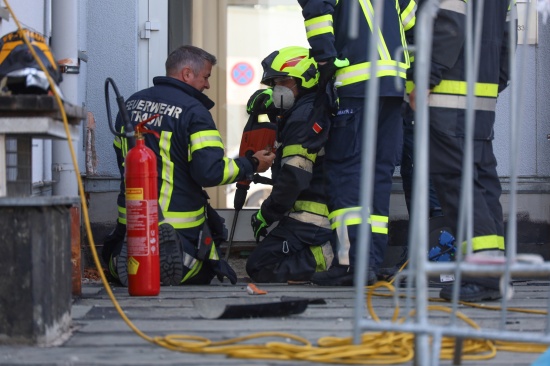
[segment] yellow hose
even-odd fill
[[[68,121],[62,100],[55,90],[55,84],[24,33],[21,26],[8,1],[3,0],[34,58],[46,75],[62,116],[77,180],[83,217],[89,243],[94,261],[104,287],[116,310],[125,323],[140,337],[149,342],[173,351],[189,353],[216,354],[224,354],[230,357],[246,359],[299,360],[323,363],[388,365],[409,362],[414,358],[414,335],[410,333],[394,332],[377,332],[363,333],[360,344],[353,344],[352,338],[324,337],[318,339],[317,346],[312,345],[307,339],[293,334],[280,332],[261,332],[221,341],[213,341],[204,337],[189,335],[171,334],[159,337],[150,337],[138,329],[125,314],[118,303],[108,283],[98,257],[91,230],[85,195],[70,134]],[[548,345],[514,342],[464,339],[462,359],[471,360],[483,360],[493,358],[499,350],[511,352],[540,353],[546,351]],[[394,291],[392,283],[380,282],[368,288],[367,299],[367,307],[372,318],[379,321],[372,304],[372,296],[391,296]],[[443,337],[441,347],[441,360],[453,358],[455,339],[450,337]],[[457,317],[475,329],[479,329],[478,325],[460,312]],[[249,341],[264,338],[282,340],[256,344],[242,344]],[[450,313],[451,309],[433,304],[428,310]],[[545,311],[519,309],[508,310],[536,314],[546,314]],[[404,319],[399,319],[399,308],[395,307],[392,320],[401,323]],[[495,310],[500,308],[467,303],[462,303],[466,305]],[[374,289],[385,287],[390,293],[375,293]],[[429,299],[434,302],[440,299]],[[413,311],[409,316],[415,315]]]

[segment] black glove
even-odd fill
[[[261,209],[251,216],[251,225],[253,230],[254,236],[256,239],[256,243],[259,243],[260,237],[263,237],[267,236],[267,228],[270,226],[263,217],[261,211]]]
[[[237,284],[237,276],[235,272],[231,267],[228,262],[221,258],[217,260],[211,259],[207,261],[220,282],[223,282],[223,278],[226,277],[230,280],[231,284]]]
[[[113,254],[116,256],[120,253],[125,238],[126,232],[126,225],[122,224],[117,221],[115,229],[104,239],[103,244],[101,255],[105,265],[109,266],[110,259]]]
[[[247,114],[268,114],[274,112],[276,109],[273,102],[272,95],[273,91],[272,87],[267,89],[260,89],[253,93],[249,99],[247,103]]]

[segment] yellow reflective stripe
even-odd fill
[[[161,184],[158,201],[162,211],[167,211],[170,204],[172,192],[174,187],[173,184],[174,164],[170,158],[171,140],[172,132],[166,131],[161,131],[159,142],[159,147],[161,158]]]
[[[329,219],[331,223],[331,227],[333,230],[339,228],[345,214],[345,220],[344,225],[346,226],[357,225],[361,224],[362,220],[360,214],[360,207],[354,207],[352,208],[347,208],[334,211],[329,214]],[[374,233],[384,234],[388,235],[388,225],[389,219],[387,216],[375,215],[371,215],[368,221],[371,226],[371,231]]]
[[[315,272],[319,272],[327,270],[326,269],[326,265],[325,260],[321,246],[310,246],[309,248],[311,251],[314,257],[316,264]]]
[[[447,10],[463,14],[466,14],[466,2],[463,0],[443,0],[440,4],[440,9]]]
[[[313,162],[307,159],[302,156],[298,156],[296,155],[281,160],[281,165],[287,165],[292,166],[310,173],[314,172],[313,171]]]
[[[428,97],[429,102],[428,103],[430,107],[444,108],[463,109],[467,109],[468,96],[453,95],[441,94],[430,94]],[[497,99],[495,98],[473,97],[473,108],[476,110],[494,112],[496,108]]]
[[[283,150],[282,158],[285,158],[289,156],[295,155],[299,155],[313,162],[315,162],[317,154],[315,153],[308,153],[306,148],[304,148],[300,145],[296,144],[297,145],[289,145],[284,147]]]
[[[189,272],[185,275],[181,282],[182,283],[198,274],[202,267],[203,262],[197,260],[193,258],[193,262],[191,267],[187,266],[185,267],[191,268]],[[185,255],[187,253],[184,253],[184,257]],[[191,257],[188,255],[187,255],[187,256]]]
[[[115,136],[113,143],[113,144],[116,148],[120,149],[122,148],[122,144],[121,139],[119,136]]]
[[[316,226],[328,229],[331,229],[330,223],[327,217],[304,211],[297,212],[291,212],[287,215],[291,218],[305,223],[312,224]]]
[[[329,212],[326,204],[311,201],[297,200],[293,206],[293,211],[305,211],[309,212],[326,217],[328,217]]]
[[[370,61],[343,68],[336,71],[336,86],[339,87],[363,81],[370,79]],[[376,62],[378,66],[377,73],[377,77],[394,76],[398,76],[406,80],[406,71],[409,66],[405,63],[390,60],[384,61],[380,60]]]
[[[406,80],[406,93],[409,94],[415,89],[415,85],[413,81],[408,80],[407,82]]]
[[[432,91],[432,93],[446,94],[461,95],[467,95],[468,83],[464,81],[450,80],[442,80]],[[484,83],[476,82],[474,88],[474,92],[475,96],[482,97],[491,97],[496,98],[498,95],[498,84],[492,83]]]
[[[161,223],[168,223],[176,229],[182,229],[195,227],[199,226],[203,224],[205,220],[204,207],[200,209],[195,211],[187,212],[178,212],[162,211],[164,218]]]
[[[223,158],[224,164],[223,178],[219,185],[221,185],[231,183],[235,181],[237,179],[239,171],[239,167],[238,166],[234,160],[226,157]]]
[[[212,243],[212,246],[209,255],[209,259],[214,260],[219,260],[218,252],[216,248],[215,243]]]
[[[415,13],[416,15],[417,6],[416,1],[412,0],[411,0],[408,5],[401,13],[401,17],[402,23],[404,30],[408,30],[412,28],[415,24],[416,20]]]
[[[374,10],[372,4],[370,0],[360,0],[359,2],[361,6],[364,15],[371,31],[372,34],[373,28]],[[380,29],[375,30],[379,33],[377,49],[380,57],[383,60],[391,60],[391,56],[389,50],[388,50],[381,31]]]
[[[334,34],[333,25],[333,18],[331,14],[329,14],[309,19],[304,22],[306,30],[306,35],[308,39],[315,36],[322,34],[329,33]]]
[[[451,80],[442,80],[440,84],[435,87],[432,91],[432,93],[446,94],[457,95],[467,95],[467,82],[463,81]],[[490,83],[476,83],[474,88],[475,96],[482,97],[496,98],[498,95],[498,84]],[[410,80],[406,82],[406,91],[408,95],[415,87],[414,81]]]
[[[118,208],[118,216],[117,221],[122,224],[126,225],[127,223],[126,207],[117,206]]]
[[[371,229],[373,233],[388,234],[388,225],[389,219],[387,216],[375,215],[371,215],[370,218]]]
[[[204,131],[200,131],[191,135],[190,138],[190,153],[192,154],[197,150],[208,147],[218,147],[224,150],[224,146],[222,141],[221,136],[218,130],[208,130]]]
[[[340,227],[340,226],[345,214],[345,220],[344,225],[348,226],[353,225],[358,225],[362,222],[361,218],[359,214],[360,207],[355,207],[351,208],[346,208],[337,210],[330,213],[328,217],[331,223],[331,228],[334,229]]]
[[[472,237],[472,248],[474,252],[486,250],[505,250],[504,240],[503,236],[495,235],[488,235],[484,236]],[[463,248],[466,248],[466,240],[463,244]]]

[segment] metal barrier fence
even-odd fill
[[[458,249],[456,262],[429,262],[428,257],[428,154],[429,138],[428,105],[428,80],[434,20],[442,0],[427,0],[417,14],[415,37],[423,42],[416,45],[415,72],[416,97],[414,157],[416,162],[413,187],[413,206],[410,221],[409,241],[411,248],[408,268],[397,276],[408,276],[406,310],[414,307],[415,315],[402,323],[370,320],[365,317],[365,287],[369,250],[371,244],[370,225],[363,219],[359,231],[357,258],[367,258],[367,261],[357,261],[354,275],[356,291],[353,335],[355,343],[359,343],[362,331],[369,330],[410,332],[415,334],[415,365],[438,365],[443,336],[454,336],[457,340],[469,338],[542,343],[550,344],[550,310],[546,319],[546,329],[542,332],[523,332],[508,330],[506,324],[508,313],[508,298],[513,294],[508,284],[513,276],[540,276],[550,274],[550,262],[536,261],[521,261],[517,253],[517,194],[517,162],[519,123],[522,113],[520,101],[523,76],[516,64],[516,57],[521,63],[524,52],[518,49],[515,57],[510,57],[511,76],[510,80],[511,95],[510,110],[512,123],[510,141],[510,185],[509,216],[506,237],[506,256],[490,264],[476,262],[472,250],[473,222],[472,191],[473,169],[463,169],[463,188],[456,243],[467,242],[466,256]],[[463,274],[478,276],[490,275],[501,276],[502,294],[500,321],[498,329],[475,329],[457,324],[459,284]],[[468,92],[467,101],[464,167],[473,167],[474,89],[479,61],[476,57],[479,53],[480,35],[472,32],[472,25],[480,25],[481,17],[473,19],[473,6],[483,7],[484,0],[467,1],[467,26],[466,39]],[[362,187],[360,199],[362,218],[369,218],[373,195],[377,120],[377,113],[365,114],[363,134]],[[452,313],[448,324],[436,324],[430,321],[428,310],[428,276],[454,272]],[[366,111],[378,111],[378,80],[374,76],[367,84]],[[380,27],[384,0],[373,0],[374,14],[372,29]],[[369,54],[369,60],[377,60],[378,32],[372,32]],[[513,56],[516,49],[516,21],[510,21],[510,51]],[[371,62],[370,75],[377,75],[377,62]],[[518,19],[516,7],[511,6],[512,20]],[[357,26],[351,24],[350,35],[357,35]],[[416,288],[414,300],[412,286],[413,281]],[[546,308],[550,309],[550,300]]]

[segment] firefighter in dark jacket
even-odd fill
[[[166,76],[153,78],[154,86],[135,93],[125,102],[132,125],[158,114],[156,118],[147,123],[146,127],[159,133],[160,140],[150,134],[145,135],[146,145],[153,150],[157,157],[159,199],[159,231],[161,271],[161,281],[162,285],[195,284],[208,284],[216,274],[221,281],[225,275],[234,284],[237,279],[235,273],[225,261],[219,258],[219,250],[216,246],[224,236],[222,219],[210,208],[203,188],[232,183],[249,177],[255,172],[263,172],[270,168],[275,157],[273,153],[261,150],[250,157],[231,159],[224,156],[224,144],[209,111],[215,104],[202,92],[210,87],[209,82],[212,66],[216,64],[216,57],[201,49],[193,46],[182,46],[171,53],[166,60]],[[214,243],[205,252],[206,246],[200,247],[199,236],[205,236],[207,229],[212,232]],[[124,268],[125,258],[116,258],[114,251],[110,257],[116,263],[110,268]],[[119,155],[118,162],[123,161]]]
[[[272,97],[274,108],[278,111],[277,124],[276,158],[272,167],[273,187],[271,194],[261,205],[261,209],[252,216],[252,228],[257,241],[261,236],[266,236],[253,251],[247,261],[246,270],[249,276],[256,282],[267,282],[308,281],[315,272],[326,270],[332,263],[333,253],[330,241],[332,234],[329,222],[323,180],[323,149],[317,153],[310,153],[298,143],[297,137],[303,129],[307,128],[307,118],[311,112],[318,78],[316,62],[309,55],[309,50],[303,47],[291,46],[273,52],[262,61],[263,73],[262,83],[273,88]],[[277,220],[279,224],[267,234],[267,228]]]
[[[434,23],[428,100],[430,124],[430,174],[447,220],[447,224],[456,234],[460,203],[461,181],[463,165],[467,93],[465,44],[467,0],[443,0]],[[504,236],[503,211],[500,203],[501,187],[496,168],[497,164],[492,145],[497,97],[507,86],[509,79],[509,39],[510,1],[484,1],[481,29],[475,31],[481,35],[481,44],[479,52],[479,70],[474,87],[475,130],[474,135],[473,229],[472,247],[475,253],[488,256],[504,256]],[[460,291],[460,301],[481,301],[501,298],[498,278],[489,277],[477,278],[464,276]],[[445,299],[451,299],[452,288],[443,288],[439,296]],[[409,85],[411,107],[415,107],[416,89]],[[470,0],[473,11],[473,19],[476,19],[477,5],[475,0]]]
[[[413,0],[384,1],[383,20],[382,28],[375,31],[379,34],[378,57],[375,61],[378,67],[379,91],[373,201],[370,218],[360,217],[361,163],[363,144],[364,117],[373,112],[365,110],[366,83],[371,77],[368,56],[369,45],[373,36],[372,26],[374,15],[371,1],[358,1],[356,14],[349,14],[354,1],[320,0],[299,0],[304,18],[308,41],[312,49],[312,54],[319,65],[319,93],[324,93],[327,86],[334,82],[339,100],[339,110],[329,121],[321,115],[313,115],[310,119],[310,134],[303,139],[303,145],[311,149],[323,146],[318,142],[327,139],[325,147],[325,169],[330,223],[333,230],[345,224],[342,237],[338,237],[338,262],[327,271],[316,273],[312,278],[312,282],[319,285],[353,285],[355,261],[365,261],[367,258],[355,258],[359,224],[366,219],[370,224],[372,235],[367,283],[372,285],[377,279],[377,273],[384,259],[388,238],[389,207],[393,173],[399,158],[402,141],[402,120],[400,111],[404,92],[395,87],[396,76],[404,85],[409,62],[404,31],[414,25],[416,4]],[[348,36],[348,28],[353,16],[357,17],[359,33],[355,39]],[[400,59],[394,59],[397,50],[402,50]],[[316,105],[315,113],[320,110]]]

